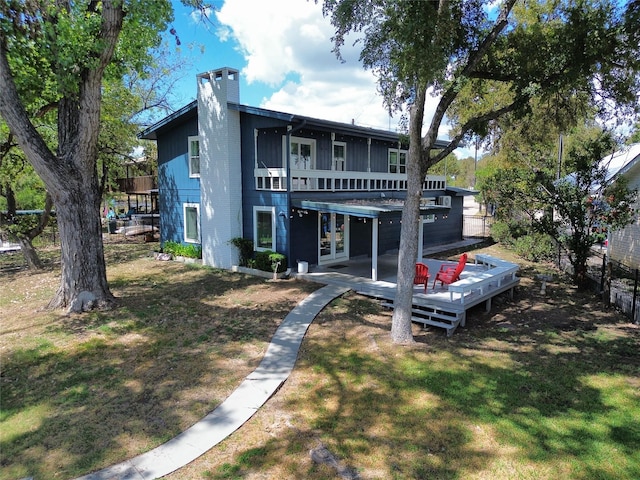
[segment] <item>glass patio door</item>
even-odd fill
[[[331,261],[348,258],[348,228],[349,224],[347,215],[337,213],[319,212],[319,263],[330,263]]]

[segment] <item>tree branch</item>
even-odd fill
[[[0,38],[0,92],[0,113],[17,139],[20,146],[27,157],[32,160],[33,167],[43,180],[55,183],[59,180],[52,178],[52,174],[47,167],[56,161],[55,155],[50,150],[29,119],[28,115],[19,97],[16,86],[11,73],[7,58],[6,44],[4,38]]]
[[[470,119],[464,124],[462,126],[459,133],[450,141],[448,146],[444,149],[438,152],[438,154],[428,159],[429,165],[434,165],[443,159],[457,148],[467,133],[472,130],[475,125],[485,123],[498,118],[505,114],[515,110],[524,105],[529,99],[525,97],[520,97],[510,104],[499,109],[491,111]]]
[[[429,128],[422,143],[423,148],[427,154],[426,158],[429,158],[428,154],[430,149],[436,142],[438,130],[447,111],[459,93],[459,83],[469,76],[475,69],[480,62],[487,51],[508,24],[508,17],[516,1],[517,0],[506,0],[502,6],[500,12],[492,29],[480,44],[476,50],[471,52],[465,65],[449,87],[442,96],[437,106]],[[459,144],[461,138],[456,142]]]

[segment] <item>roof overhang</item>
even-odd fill
[[[371,128],[353,124],[349,124],[281,112],[229,102],[227,103],[229,109],[245,113],[277,120],[290,124],[305,124],[309,128],[323,129],[329,131],[336,131],[357,136],[376,138],[389,141],[398,141],[400,135],[396,132]],[[181,121],[196,115],[198,103],[194,100],[180,109],[139,133],[138,138],[157,141],[158,133],[169,127],[172,122]],[[435,149],[445,148],[449,142],[442,140],[436,140]]]
[[[447,186],[445,190],[446,193],[449,194],[456,196],[465,196],[478,195],[480,192],[476,190],[468,189],[457,187]]]
[[[181,117],[189,115],[190,116],[194,116],[197,112],[197,99],[188,104],[149,127],[136,135],[141,139],[152,140],[157,140],[157,133],[164,128]]]

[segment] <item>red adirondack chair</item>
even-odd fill
[[[428,267],[426,264],[418,262],[416,264],[416,268],[414,280],[414,285],[419,285],[424,284],[424,291],[426,294],[429,278]]]
[[[440,281],[441,285],[450,284],[458,280],[459,280],[460,274],[463,270],[466,264],[468,256],[465,252],[461,256],[457,264],[442,264],[439,271],[438,271],[434,280],[433,288],[435,288],[436,282]]]

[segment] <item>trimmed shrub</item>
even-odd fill
[[[276,271],[277,273],[284,272],[288,268],[287,263],[287,259],[285,255],[268,250],[255,253],[255,268],[265,271],[272,272]]]

